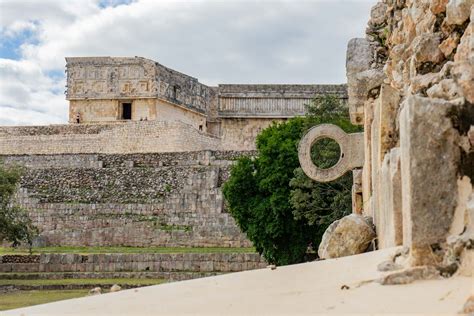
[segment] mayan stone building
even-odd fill
[[[26,208],[41,232],[37,245],[106,246],[137,246],[206,247],[213,246],[232,247],[251,246],[225,209],[221,188],[228,175],[231,162],[244,153],[252,155],[255,148],[255,138],[258,132],[273,122],[304,114],[306,105],[314,97],[332,93],[345,101],[347,97],[346,85],[220,85],[212,88],[202,84],[196,79],[173,70],[146,58],[80,57],[66,58],[67,80],[66,97],[70,105],[69,124],[42,126],[0,127],[0,156],[6,163],[26,166],[18,194],[20,205]]]
[[[222,150],[254,150],[254,140],[259,131],[273,122],[304,114],[306,105],[312,98],[326,94],[334,94],[343,99],[347,98],[345,85],[238,85],[224,84],[217,87],[210,87],[199,83],[197,79],[168,68],[148,59],[138,57],[130,58],[94,57],[90,58],[67,58],[67,98],[70,102],[69,120],[72,124],[78,117],[83,123],[102,122],[138,121],[143,120],[152,121],[181,122],[193,127],[197,130],[218,138]]]

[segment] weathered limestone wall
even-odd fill
[[[196,128],[180,121],[149,121],[145,122],[134,122],[99,124],[82,124],[78,125],[23,127],[0,127],[0,155],[50,154],[95,153],[104,153],[177,152],[207,150],[215,150],[220,148],[220,140],[217,138],[200,131]]]
[[[458,235],[465,232],[462,238],[472,238],[474,222],[469,213],[469,200],[474,200],[472,185],[474,174],[474,147],[468,136],[468,131],[474,129],[474,3],[469,0],[415,0],[407,1],[383,0],[373,7],[365,39],[353,39],[348,43],[347,66],[349,105],[352,123],[364,125],[365,159],[362,174],[363,213],[372,216],[377,227],[378,245],[383,248],[402,244],[411,248],[411,264],[429,264],[439,259],[432,250],[445,247],[448,235]]]
[[[157,100],[155,109],[156,113],[156,119],[169,122],[180,121],[192,126],[197,130],[207,132],[206,123],[206,116],[198,112],[187,110],[167,102],[159,100]]]
[[[139,57],[130,58],[110,57],[67,57],[66,61],[67,75],[67,84],[66,99],[71,100],[133,100],[147,98],[156,98],[177,104],[205,113],[210,105],[214,94],[213,89],[199,83],[197,79],[183,74],[163,66],[151,60]]]
[[[71,100],[69,104],[69,123],[76,123],[76,117],[77,113],[80,113],[80,118],[81,122],[102,122],[113,121],[117,120],[120,116],[119,109],[119,100],[112,100]]]
[[[225,211],[221,187],[228,175],[228,169],[233,159],[243,153],[227,152],[192,152],[186,153],[114,155],[46,155],[2,156],[6,163],[22,165],[27,168],[22,178],[17,198],[19,205],[27,209],[35,225],[39,227],[41,234],[36,243],[42,245],[97,246],[114,246],[225,247],[239,247],[252,245],[240,231],[232,217]]]
[[[38,273],[38,277],[43,277],[40,273],[51,273],[46,277],[49,279],[69,273],[67,278],[82,277],[90,278],[111,277],[110,273],[113,273],[113,277],[146,277],[163,278],[169,280],[181,280],[218,274],[263,268],[268,264],[256,253],[209,253],[157,254],[147,253],[145,254],[92,254],[88,255],[72,254],[11,255],[0,256],[0,272],[19,273]],[[78,271],[82,274],[73,274]]]
[[[163,100],[152,98],[147,99],[141,99],[125,100],[122,102],[127,102],[132,104],[131,121],[152,120],[171,122],[179,121],[192,126],[197,129],[201,126],[206,127],[206,115],[200,112],[191,110]],[[122,118],[121,100],[71,100],[70,104],[69,123],[76,123],[76,115],[80,112],[80,123],[94,123],[100,122],[111,123],[117,121],[125,121]]]
[[[227,118],[221,120],[221,146],[227,150],[255,150],[256,146],[255,142],[256,138],[260,131],[271,125],[274,122],[282,122],[286,120],[276,118],[272,119],[258,118]]]
[[[287,118],[304,115],[306,112],[306,105],[310,103],[313,98],[323,96],[329,94],[337,96],[343,100],[347,100],[347,94],[346,85],[302,85],[280,84],[270,85],[258,84],[254,85],[248,84],[220,84],[217,89],[219,98],[218,116],[222,118]]]

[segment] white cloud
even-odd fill
[[[63,94],[57,92],[60,86],[64,86],[64,81],[51,79],[46,74],[50,71],[64,71],[65,56],[141,56],[153,59],[167,66],[197,78],[203,83],[213,85],[222,83],[345,83],[345,51],[347,42],[350,38],[363,35],[370,8],[377,1],[205,1],[139,0],[127,5],[119,5],[122,0],[45,0],[41,1],[25,0],[10,1],[0,0],[0,32],[14,34],[27,29],[35,32],[36,42],[27,42],[20,46],[22,60],[15,63],[2,63],[1,81],[5,83],[4,73],[10,73],[6,87],[0,89],[1,124],[5,107],[47,113],[56,113],[50,109],[57,106],[59,115],[51,116],[51,123],[61,116],[65,122],[64,108],[66,103]],[[52,98],[49,106],[43,103],[47,97]],[[14,122],[28,122],[26,116]],[[46,117],[39,116],[44,123],[50,122]],[[105,4],[111,5],[105,8],[100,7]]]
[[[40,124],[66,122],[67,118],[67,103],[64,98],[64,94],[54,92],[64,90],[64,82],[62,78],[55,80],[45,75],[37,64],[29,61],[17,61],[6,59],[0,59],[0,123],[5,124]]]

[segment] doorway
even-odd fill
[[[132,118],[132,103],[122,103],[122,119],[125,120],[131,120]]]

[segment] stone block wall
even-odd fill
[[[243,148],[250,150],[256,150],[256,145],[255,141],[257,136],[261,131],[275,122],[282,122],[286,119],[281,119],[273,118],[275,119],[255,118],[226,118],[221,120],[221,147],[230,150],[239,150]]]
[[[146,122],[133,122],[98,124],[20,127],[0,127],[0,155],[72,154],[119,153],[145,153],[178,152],[208,150],[218,150],[220,146],[220,140],[203,132],[192,126],[179,121],[148,121]]]
[[[364,126],[365,159],[362,174],[363,213],[372,216],[377,227],[378,247],[389,247],[402,244],[410,248],[410,263],[414,265],[440,263],[440,249],[446,249],[453,240],[474,240],[474,222],[472,214],[474,163],[474,147],[467,134],[474,129],[474,3],[469,0],[403,1],[383,0],[372,8],[365,39],[352,39],[348,44],[347,65],[349,103],[352,123]]]
[[[232,217],[225,210],[221,188],[228,175],[232,160],[244,153],[241,152],[202,152],[138,154],[43,155],[2,156],[6,163],[26,166],[17,196],[20,205],[28,210],[33,221],[42,233],[36,241],[38,245],[105,246],[141,246],[198,247],[244,247],[252,245],[240,231]]]
[[[162,278],[170,280],[180,280],[225,273],[264,268],[267,264],[257,253],[236,253],[232,254],[216,253],[208,253],[160,254],[147,253],[143,254],[91,254],[87,255],[75,254],[52,254],[30,255],[6,255],[0,256],[0,273],[35,273],[37,277],[43,277],[40,273],[56,272],[46,277],[53,278],[57,275],[70,278],[81,277],[93,278],[111,278],[110,272],[114,277],[145,277]]]

